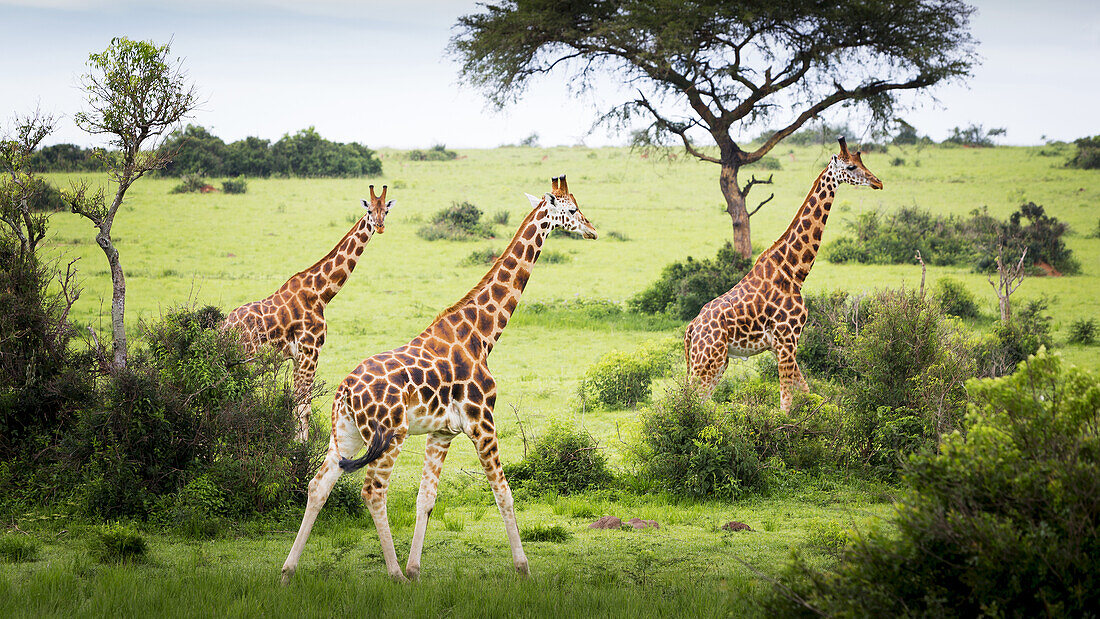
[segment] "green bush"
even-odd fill
[[[447,161],[457,159],[457,153],[447,150],[444,144],[438,144],[427,150],[414,149],[408,152],[408,159],[412,161]]]
[[[224,181],[223,181],[222,186],[223,192],[227,194],[243,194],[247,192],[247,182],[243,176],[238,176],[238,177]]]
[[[1100,169],[1100,136],[1093,136],[1091,137],[1086,137],[1073,141],[1077,148],[1075,155],[1066,163],[1067,167],[1072,167],[1086,169]]]
[[[345,514],[349,516],[359,516],[363,514],[365,507],[361,492],[363,483],[349,475],[344,475],[335,484],[330,493],[325,505],[326,511]]]
[[[95,559],[101,563],[136,563],[145,561],[148,549],[147,541],[135,530],[127,526],[116,523],[100,527],[90,542],[90,549]]]
[[[1018,364],[1043,347],[1052,348],[1053,340],[1050,332],[1052,319],[1046,312],[1049,308],[1049,300],[1043,296],[1029,301],[1016,311],[1010,323],[998,322],[993,329],[992,337],[986,340],[981,352],[987,375],[1000,376],[1013,371]]]
[[[510,219],[510,213],[505,210],[500,210],[492,216],[491,220],[493,224],[500,225],[507,225]]]
[[[50,183],[43,179],[38,177],[30,177],[30,182],[33,188],[28,204],[29,209],[33,212],[56,212],[68,210],[68,206],[63,198],[60,190]]]
[[[18,563],[31,562],[36,561],[40,546],[36,539],[27,535],[19,535],[10,533],[0,535],[0,561],[11,563]]]
[[[904,290],[883,290],[868,299],[860,330],[846,341],[843,354],[847,365],[858,379],[848,384],[845,389],[851,417],[845,429],[854,460],[887,477],[896,473],[904,456],[922,449],[933,449],[941,436],[956,429],[965,409],[964,381],[978,374],[978,350],[970,335],[944,317],[935,306],[915,292]]]
[[[489,225],[481,221],[482,210],[470,202],[452,202],[451,206],[434,214],[428,224],[418,230],[417,235],[427,241],[442,240],[470,240],[480,238],[490,238],[494,236],[493,231]]]
[[[310,448],[295,442],[294,400],[277,356],[269,353],[250,363],[234,333],[219,330],[222,315],[216,307],[171,312],[162,321],[143,327],[147,348],[133,351],[128,366],[107,376],[97,396],[98,405],[81,411],[61,442],[62,466],[71,482],[80,510],[104,518],[132,517],[144,518],[181,507],[163,498],[183,491],[183,504],[209,491],[208,502],[219,496],[216,512],[232,517],[266,513],[303,499],[304,481],[310,477]]]
[[[631,299],[628,304],[630,308],[643,313],[654,314],[666,312],[683,320],[693,319],[705,304],[726,292],[739,282],[752,266],[752,261],[742,258],[728,241],[713,259],[695,260],[689,256],[684,262],[673,262],[665,267],[657,281]]]
[[[1100,390],[1099,379],[1080,369],[1065,366],[1057,356],[1042,353],[1021,364],[1013,376],[967,382],[971,403],[964,430],[945,436],[939,453],[913,457],[903,478],[908,488],[893,518],[894,533],[877,533],[855,539],[842,551],[840,562],[826,572],[799,563],[787,580],[799,602],[789,601],[789,594],[776,594],[769,614],[808,615],[807,605],[821,614],[835,616],[1090,616],[1100,605]]]
[[[500,255],[500,251],[493,248],[486,248],[473,251],[463,259],[462,264],[466,266],[480,266],[492,264]]]
[[[961,282],[949,277],[941,277],[936,283],[932,297],[937,301],[941,310],[946,314],[962,318],[978,318],[980,314],[975,297]]]
[[[533,448],[521,462],[507,465],[503,469],[510,483],[537,493],[551,491],[561,494],[572,494],[606,486],[612,481],[613,477],[607,466],[606,457],[593,437],[585,431],[560,422],[555,422],[535,443]]]
[[[1071,323],[1069,328],[1068,343],[1073,344],[1089,345],[1093,344],[1096,340],[1097,327],[1095,319],[1079,319]]]
[[[630,407],[648,399],[655,370],[652,364],[636,355],[615,351],[604,355],[594,364],[587,369],[579,386],[579,393],[582,403],[588,406],[600,406],[613,409]]]
[[[181,182],[169,191],[174,194],[199,192],[207,184],[206,180],[199,174],[185,174],[181,176]]]
[[[803,297],[807,312],[807,320],[799,339],[796,357],[800,367],[804,373],[820,378],[834,379],[850,377],[850,372],[841,347],[855,329],[855,321],[858,316],[857,300],[851,298],[847,292],[839,290],[833,292],[807,293]]]
[[[634,455],[645,478],[659,489],[690,497],[716,497],[730,500],[740,498],[747,492],[764,490],[767,483],[763,461],[730,416],[720,414],[713,404],[701,402],[694,388],[685,380],[649,411],[643,413],[638,450]]]

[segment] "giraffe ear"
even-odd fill
[[[389,210],[395,205],[396,201],[397,200],[390,200],[385,204],[387,214]]]
[[[525,195],[531,203],[532,209],[536,208],[542,202],[542,198],[537,197],[530,194],[525,193]]]
[[[367,209],[369,210],[371,205],[370,201],[366,200],[367,199],[363,199],[361,200],[363,208]]]

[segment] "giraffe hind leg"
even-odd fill
[[[425,449],[424,467],[416,507],[416,523],[408,561],[406,567],[406,574],[410,580],[417,580],[420,574],[421,556],[428,521],[435,504],[438,485],[443,464],[454,435],[433,434],[428,437]]]

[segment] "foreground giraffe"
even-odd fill
[[[806,199],[787,229],[771,247],[760,254],[750,272],[729,291],[706,304],[685,331],[685,354],[690,378],[696,381],[705,397],[709,397],[726,368],[729,356],[749,357],[765,350],[772,350],[778,361],[782,410],[788,411],[791,401],[791,386],[807,392],[808,387],[795,359],[797,343],[806,319],[806,309],[800,293],[802,285],[813,265],[837,187],[841,182],[882,189],[883,183],[863,165],[859,152],[849,153],[844,137],[839,137],[840,153],[833,155],[828,165],[815,181]]]
[[[339,291],[355,267],[366,245],[375,233],[383,233],[385,216],[396,201],[386,201],[387,186],[383,186],[381,196],[375,196],[374,185],[369,185],[371,199],[361,201],[367,211],[344,236],[330,252],[312,266],[294,275],[269,297],[240,306],[228,315],[222,329],[238,329],[246,350],[253,355],[262,345],[270,343],[283,357],[293,359],[296,365],[294,376],[294,393],[297,404],[297,421],[296,438],[303,443],[307,439],[311,409],[310,397],[320,349],[325,343],[327,328],[324,315],[325,307]]]
[[[501,469],[493,413],[497,388],[486,361],[516,307],[547,236],[555,227],[582,234],[586,238],[597,239],[596,230],[579,210],[563,176],[553,179],[553,191],[540,198],[527,195],[533,207],[504,251],[477,285],[456,303],[442,312],[423,332],[407,344],[364,360],[337,386],[332,411],[332,435],[325,460],[310,484],[306,511],[294,543],[281,572],[284,585],[293,574],[316,517],[341,473],[367,467],[362,493],[376,525],[387,570],[396,580],[407,580],[398,563],[387,518],[386,499],[390,475],[405,438],[411,434],[428,434],[423,474],[417,500],[415,527],[406,569],[409,578],[418,579],[427,520],[433,510],[441,468],[453,437],[464,432],[473,442],[488,479],[505,526],[515,568],[520,574],[528,573],[528,563],[520,541],[511,492]],[[365,444],[369,448],[361,458],[350,460]]]

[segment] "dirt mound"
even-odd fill
[[[754,531],[748,525],[742,522],[736,521],[731,521],[720,527],[724,530],[736,532],[739,531]]]
[[[636,517],[631,519],[626,523],[637,529],[650,528],[650,527],[659,529],[660,525],[654,520],[644,520]]]
[[[622,525],[621,519],[613,516],[604,516],[589,525],[589,529],[619,529]]]

